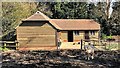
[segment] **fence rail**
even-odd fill
[[[5,48],[16,48],[14,49],[18,48],[18,41],[0,41],[0,47]]]
[[[97,40],[88,40],[85,39],[81,40],[81,47],[84,46],[84,45],[88,45],[89,42],[91,45],[91,42],[94,46],[99,47],[104,47],[104,49],[109,50],[120,50],[120,40],[115,41],[111,41]],[[81,48],[81,49],[82,49],[83,48]]]

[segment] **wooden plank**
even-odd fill
[[[25,27],[27,28],[17,28],[20,30],[18,31],[23,31],[23,29],[26,31],[35,30],[41,30],[39,29],[44,30],[48,29],[55,30],[53,28],[47,27],[38,27],[40,28],[36,27],[38,28],[34,27],[35,28],[31,27],[32,28]]]
[[[36,30],[44,28],[47,29],[49,28],[52,29],[54,28],[52,26],[48,26],[47,24],[47,26],[43,25],[44,26],[20,26],[16,29],[28,29],[26,30],[36,29]]]
[[[21,48],[34,47],[50,47],[57,46],[52,44],[47,45],[49,44],[33,44],[31,45],[22,45],[18,46]]]
[[[30,44],[55,44],[55,41],[20,41],[19,44],[25,44],[23,45]]]
[[[20,44],[22,45],[19,45],[19,47],[37,47],[46,46],[44,47],[51,46],[57,46],[54,44],[26,44],[28,45],[24,44]]]
[[[5,46],[8,48],[14,47],[15,48],[17,46]]]
[[[62,40],[67,40],[67,33],[68,35],[67,31],[61,31],[60,36]]]
[[[34,40],[32,39],[37,40],[44,40],[44,38],[47,42],[47,38],[49,40],[54,40],[55,39],[55,35],[51,35],[53,36],[44,36],[32,37],[23,37],[25,38],[21,37],[16,40]]]
[[[31,42],[27,41],[21,41],[18,43],[22,45],[23,43],[24,45],[31,44],[55,44],[55,41],[40,41],[42,42],[38,41],[29,41]]]
[[[29,30],[23,29],[16,31],[19,33],[44,33],[42,32],[54,33],[56,31],[52,29],[47,28],[49,29],[43,29],[33,30],[35,29],[31,30],[33,29]]]
[[[24,34],[26,35],[22,34],[24,35],[20,35],[16,36],[19,38],[17,39],[22,38],[34,38],[39,37],[37,38],[48,37],[55,37],[55,35],[31,35],[27,34],[29,35]]]
[[[49,44],[55,45],[55,36],[50,37],[52,36],[46,36],[44,37],[37,37],[25,38],[24,41],[21,37],[20,40],[18,37],[18,41],[20,45],[26,45],[31,44],[31,45],[35,44],[39,45],[40,43],[42,45],[47,44],[51,45]]]
[[[26,29],[21,29],[24,31],[19,32],[19,30],[17,30],[17,35],[18,39],[20,37],[32,37],[33,36],[34,37],[40,35],[54,35],[55,34],[55,30],[48,30],[50,29],[42,30],[44,29],[40,30],[36,31],[38,30],[31,30],[28,32],[24,30]]]
[[[49,38],[45,37],[47,38],[44,37],[42,38],[28,38],[27,40],[23,39],[25,40],[21,39],[18,39],[18,41],[23,41],[21,40],[26,41],[51,41],[55,40],[55,37],[47,37]]]
[[[32,47],[22,48],[18,48],[18,50],[56,50],[58,48],[55,46],[51,46],[47,47]]]
[[[47,47],[50,46],[57,46],[55,45],[56,43],[55,38],[56,40],[55,36],[56,38],[55,33],[55,31],[57,30],[53,29],[53,27],[47,24],[45,24],[38,27],[39,26],[21,26],[17,28],[17,39],[19,43],[19,47],[23,48],[30,47],[39,47],[43,46],[41,47],[45,46]]]

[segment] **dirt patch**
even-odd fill
[[[120,65],[120,51],[97,51],[95,52],[95,56],[94,60],[89,60],[89,61],[84,58],[86,58],[85,51],[79,50],[62,50],[58,51],[18,51],[10,52],[6,52],[2,54],[3,61],[2,64],[2,68],[62,68],[60,67],[65,68],[118,68],[120,67],[119,63]]]

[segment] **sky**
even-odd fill
[[[113,1],[115,0],[112,0],[110,6],[110,10],[109,11],[110,13],[109,18],[112,13],[113,9],[112,10]]]

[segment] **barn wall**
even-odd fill
[[[73,35],[74,42],[77,42],[81,40],[82,39],[84,39],[84,31],[79,31],[79,35],[75,35],[74,31],[73,33],[74,37]]]
[[[92,40],[98,40],[99,36],[99,31],[95,31],[95,35],[91,35],[89,31],[90,40],[91,39]]]
[[[67,31],[61,31],[60,34],[60,36],[63,42],[67,42],[67,34],[68,36]]]
[[[47,47],[54,47],[55,49],[56,45],[56,38],[55,33],[56,31],[52,26],[45,22],[28,22],[26,23],[27,22],[24,23],[20,26],[17,28],[17,39],[19,43],[19,48],[30,48],[28,49],[32,48],[45,47],[42,49],[45,49]]]
[[[79,31],[79,35],[75,35],[74,30],[73,33],[73,42],[79,42],[82,38],[84,41],[85,37],[84,38],[85,35],[85,31]],[[60,36],[63,42],[68,42],[68,37],[67,39],[68,35],[68,31],[60,31],[59,34],[59,38]],[[95,35],[91,35],[89,30],[89,34],[90,40],[98,40],[99,36],[99,31],[95,31]]]
[[[73,31],[73,38],[74,42],[80,41],[80,39],[84,39],[84,31],[79,31],[79,35],[75,35]],[[62,31],[60,32],[59,33],[59,34],[61,38],[64,42],[68,42],[68,31]]]

